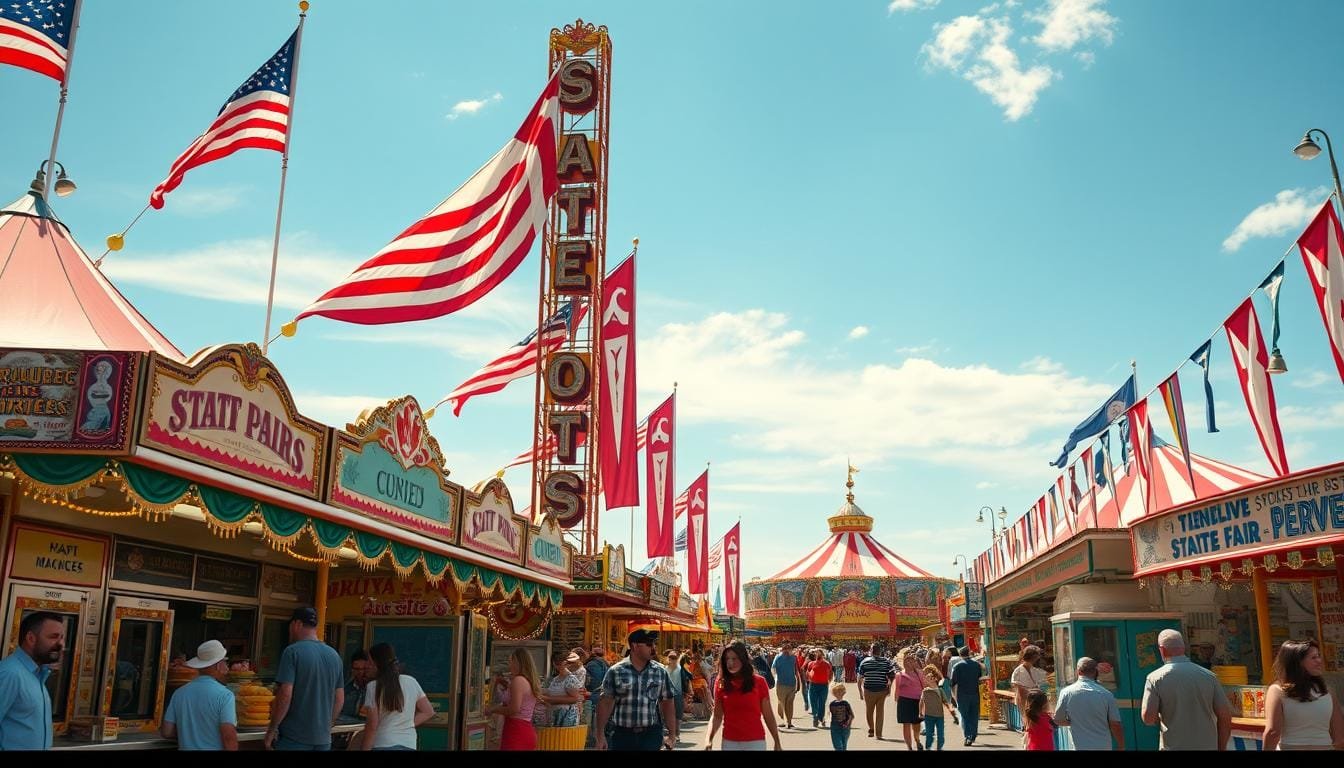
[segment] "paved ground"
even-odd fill
[[[1021,733],[1004,730],[1000,725],[989,729],[987,720],[980,720],[978,737],[971,747],[964,747],[961,729],[948,718],[945,722],[946,729],[944,750],[998,752],[1021,749]],[[781,745],[784,750],[818,750],[833,751],[829,728],[817,729],[810,727],[810,722],[805,714],[802,719],[795,717],[795,726],[804,725],[808,727],[781,728]],[[901,736],[901,726],[894,722],[884,722],[884,737],[882,741],[868,737],[862,712],[859,712],[848,746],[848,750],[892,750],[907,751]],[[678,750],[703,749],[704,738],[708,729],[708,721],[692,720],[683,723]]]

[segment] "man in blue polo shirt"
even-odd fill
[[[226,650],[218,640],[209,640],[199,646],[195,657],[186,661],[186,666],[198,670],[198,677],[174,692],[164,713],[161,735],[168,740],[176,737],[180,750],[195,750],[234,751],[238,748],[235,694],[221,682],[228,672]]]
[[[19,645],[11,655],[0,662],[0,750],[44,750],[52,747],[52,704],[46,681],[51,672],[49,665],[60,662],[64,648],[65,622],[57,613],[36,612],[21,619],[19,630]]]
[[[318,638],[318,619],[314,607],[300,607],[293,612],[289,629],[291,643],[284,649],[278,662],[276,678],[277,689],[271,723],[263,742],[267,749],[302,751],[329,751],[331,747],[331,729],[343,706],[344,694],[342,662],[338,653]]]

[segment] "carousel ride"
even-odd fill
[[[879,542],[872,534],[874,520],[854,503],[854,467],[848,469],[846,501],[828,520],[830,536],[789,567],[767,579],[755,579],[744,586],[748,627],[770,633],[778,642],[784,640],[855,645],[868,641],[891,641],[917,637],[920,629],[939,620],[939,598],[951,594],[957,583],[924,571]]]

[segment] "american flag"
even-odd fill
[[[298,315],[296,321],[313,314],[357,324],[385,324],[434,318],[460,310],[478,300],[507,278],[524,259],[548,218],[548,205],[557,190],[558,73],[549,82],[513,139],[450,196]]]
[[[688,497],[690,489],[689,487],[675,499],[673,504],[674,520],[679,519],[686,514],[688,506]]]
[[[687,541],[687,528],[683,527],[676,535],[674,542],[674,551],[686,551],[688,546]]]
[[[708,565],[710,569],[718,568],[722,560],[723,538],[721,538],[712,547],[708,555]]]
[[[187,171],[228,156],[241,149],[249,148],[268,149],[284,153],[286,149],[290,111],[294,57],[299,33],[297,29],[279,50],[235,91],[221,108],[215,120],[174,162],[167,177],[151,192],[149,204],[156,209],[163,208],[165,195],[180,186]]]
[[[68,44],[73,33],[73,22],[80,2],[46,2],[39,0],[0,4],[0,64],[9,64],[53,78],[64,84],[68,62]]]
[[[538,348],[554,351],[569,338],[573,328],[578,326],[586,313],[586,307],[579,307],[577,317],[574,317],[574,303],[570,302],[563,306],[547,320],[539,335],[535,330],[516,344],[510,347],[504,354],[487,364],[448,394],[440,403],[452,402],[454,416],[458,415],[467,400],[475,396],[500,391],[511,381],[536,374],[538,363]]]

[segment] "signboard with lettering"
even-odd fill
[[[949,620],[955,622],[971,621],[976,622],[984,620],[985,616],[985,600],[983,583],[966,583],[958,594],[948,601],[949,609]]]
[[[573,547],[563,541],[561,529],[552,517],[548,516],[538,526],[530,527],[525,565],[529,569],[567,580],[570,578],[570,569],[573,553]]]
[[[152,356],[150,381],[138,443],[315,499],[322,491],[321,476],[326,464],[328,427],[298,414],[289,390],[280,375],[255,344],[225,345],[201,350],[184,365],[158,355]]]
[[[1135,525],[1131,530],[1137,576],[1265,552],[1292,545],[1313,546],[1339,538],[1344,532],[1344,463],[1273,481],[1260,483],[1250,488],[1183,506]]]
[[[328,500],[332,505],[382,520],[451,543],[457,542],[457,519],[461,511],[463,488],[447,480],[448,472],[438,443],[430,434],[418,402],[412,397],[406,396],[378,408],[343,431],[335,431],[333,441],[333,470],[330,474]]]
[[[238,561],[218,559],[201,555],[196,557],[194,589],[199,592],[209,592],[246,597],[257,597],[260,567],[256,564]]]
[[[47,451],[65,451],[123,453],[128,450],[134,413],[135,389],[141,358],[139,353],[0,348],[0,450]]]
[[[515,515],[511,496],[503,481],[498,478],[492,478],[472,491],[467,492],[463,508],[460,538],[460,545],[465,548],[516,564],[524,564],[525,533],[527,526],[526,519]]]
[[[187,590],[191,589],[194,571],[194,554],[159,548],[134,542],[118,541],[114,551],[112,579],[117,580]]]
[[[446,617],[453,613],[452,602],[455,598],[451,579],[443,579],[431,586],[420,573],[404,581],[390,574],[386,576],[370,575],[357,575],[330,579],[327,586],[327,614],[331,622],[363,617],[381,619],[421,619]]]
[[[1013,604],[1031,596],[1042,593],[1090,573],[1092,566],[1089,541],[1084,540],[1050,557],[1039,564],[1021,571],[989,588],[987,597],[997,606]]]
[[[622,590],[624,586],[626,573],[624,545],[618,545],[613,547],[609,546],[607,550],[607,562],[605,571],[606,589]]]
[[[28,579],[51,583],[98,588],[102,585],[109,542],[106,538],[85,536],[16,522],[11,535],[9,578]]]

